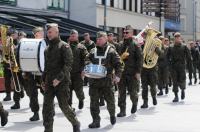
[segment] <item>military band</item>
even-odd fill
[[[169,94],[171,79],[172,79],[173,86],[172,90],[175,96],[172,102],[179,102],[179,95],[178,97],[179,87],[181,90],[181,98],[183,101],[185,97],[186,81],[186,69],[189,73],[189,85],[193,84],[192,78],[194,77],[194,84],[197,84],[197,71],[199,72],[200,57],[199,46],[194,41],[189,42],[189,47],[183,44],[181,36],[178,32],[174,34],[174,43],[170,45],[170,39],[160,35],[160,32],[148,26],[138,34],[144,39],[144,46],[138,40],[138,36],[133,37],[134,33],[133,27],[129,25],[125,26],[123,32],[123,40],[119,44],[115,39],[115,34],[101,31],[97,32],[96,37],[96,41],[92,41],[89,33],[84,33],[84,40],[79,43],[79,34],[77,30],[72,29],[67,42],[62,41],[59,34],[59,25],[55,23],[49,23],[44,27],[35,27],[32,31],[34,37],[33,41],[40,40],[45,42],[44,52],[42,52],[44,59],[44,70],[40,69],[39,71],[29,70],[22,70],[23,63],[20,59],[20,45],[24,40],[29,40],[26,33],[22,31],[12,30],[6,36],[1,27],[1,37],[3,40],[3,61],[6,97],[2,101],[11,101],[11,85],[13,82],[14,88],[14,94],[13,99],[15,104],[10,109],[20,109],[20,98],[24,97],[24,89],[30,100],[30,105],[31,111],[35,114],[28,120],[33,121],[37,121],[40,119],[39,114],[38,88],[44,96],[43,109],[42,109],[44,132],[53,132],[53,125],[55,112],[54,97],[57,98],[59,106],[67,119],[69,120],[73,128],[73,132],[80,132],[80,123],[72,106],[73,102],[73,90],[79,100],[78,108],[83,110],[85,95],[83,86],[89,86],[90,108],[90,112],[92,119],[92,123],[87,126],[90,128],[99,128],[101,123],[100,110],[99,106],[105,105],[104,100],[106,101],[110,122],[113,126],[116,123],[117,117],[126,117],[126,102],[127,90],[129,93],[132,107],[129,113],[134,114],[138,111],[139,93],[141,91],[143,102],[140,108],[149,108],[149,87],[151,94],[153,105],[158,105],[157,96],[163,95],[165,89],[165,94]],[[0,101],[0,109],[1,125],[4,126],[8,123],[8,113],[3,107]],[[115,91],[118,91],[118,100],[119,112],[116,116],[115,97]],[[47,33],[47,37],[45,40],[45,29]],[[29,51],[23,51],[28,53]],[[159,91],[157,94],[157,88]]]

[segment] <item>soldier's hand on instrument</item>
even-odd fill
[[[55,87],[61,82],[59,80],[55,79],[53,81],[53,86]]]
[[[135,76],[136,79],[139,80],[140,80],[140,76],[141,78],[140,73],[136,73]]]
[[[114,81],[115,83],[119,83],[120,82],[120,78],[117,76],[115,76]]]

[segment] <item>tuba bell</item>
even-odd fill
[[[146,32],[147,34],[145,43],[143,53],[143,67],[148,69],[152,68],[156,65],[158,60],[158,56],[156,52],[155,51],[157,47],[161,49],[162,45],[162,41],[158,38],[156,37],[160,32],[154,29],[150,28],[146,30]]]

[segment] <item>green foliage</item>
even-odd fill
[[[3,70],[3,66],[4,65],[0,64],[0,77],[3,77],[4,75]]]

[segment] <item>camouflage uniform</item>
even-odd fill
[[[96,79],[90,78],[89,81],[89,85],[90,105],[90,109],[91,115],[93,119],[93,123],[89,125],[89,128],[96,128],[100,126],[100,119],[99,112],[100,114],[99,103],[99,99],[101,95],[102,92],[104,97],[107,104],[107,108],[109,112],[111,120],[111,123],[114,124],[111,119],[115,119],[115,104],[114,91],[112,81],[112,74],[114,69],[115,71],[116,76],[120,77],[122,68],[120,62],[120,58],[116,51],[111,46],[110,49],[108,51],[106,59],[103,59],[102,61],[102,65],[104,65],[107,69],[107,76],[104,78]],[[93,64],[99,64],[99,59],[95,58],[94,53],[95,55],[95,49],[92,49],[88,56],[88,60]],[[109,45],[107,42],[104,47],[101,47],[97,46],[97,55],[100,56],[104,56],[106,50]]]
[[[179,86],[182,91],[181,98],[183,99],[185,98],[185,94],[184,91],[186,87],[186,62],[187,62],[189,70],[191,70],[192,66],[192,60],[190,52],[188,48],[184,45],[180,43],[181,44],[174,44],[174,46],[169,48],[167,55],[169,61],[171,66],[171,74],[173,82],[173,91],[175,95],[175,100],[174,98],[173,102],[177,102],[178,100],[178,88]]]
[[[129,54],[129,56],[127,58],[123,59],[124,65],[124,71],[123,71],[121,79],[118,85],[119,91],[118,105],[120,108],[120,113],[116,116],[121,117],[122,117],[126,115],[126,89],[128,89],[130,94],[130,98],[132,102],[132,108],[131,113],[135,113],[137,109],[138,98],[138,94],[140,85],[140,80],[138,80],[135,76],[136,74],[140,74],[141,73],[142,63],[142,53],[141,48],[136,45],[133,41],[131,37],[130,39],[125,39],[122,45],[121,50],[121,55],[120,53],[121,57],[123,53],[128,49],[127,51]]]
[[[190,79],[189,85],[193,84],[192,83],[192,73],[195,80],[194,83],[195,85],[197,82],[197,78],[196,71],[199,63],[200,57],[199,49],[194,47],[193,47],[190,49],[192,58],[192,63],[193,67],[192,70],[189,70],[189,81]]]
[[[71,76],[71,77],[70,94],[71,92],[70,97],[69,103],[71,106],[72,102],[72,91],[74,90],[76,94],[78,99],[79,99],[79,109],[82,109],[83,105],[83,101],[85,98],[83,90],[83,82],[81,74],[84,69],[85,62],[85,58],[88,52],[87,51],[84,45],[81,44],[77,42],[71,42],[70,44],[73,54],[73,60],[72,71],[70,72]]]
[[[69,93],[70,73],[73,62],[73,57],[72,52],[69,45],[57,38],[52,39],[54,40],[48,41],[48,46],[45,52],[45,68],[43,76],[43,81],[45,81],[45,89],[44,98],[43,109],[42,114],[43,112],[43,124],[45,128],[45,132],[53,132],[53,125],[54,105],[54,97],[56,96],[60,107],[66,118],[70,121],[73,126],[80,126],[78,119],[77,119],[75,114],[69,104],[68,105]],[[56,79],[60,81],[60,82],[55,88],[53,85],[53,80]]]
[[[157,73],[158,68],[159,67],[155,66],[152,68],[147,68],[143,67],[142,70],[141,74],[142,88],[142,98],[144,102],[142,106],[140,107],[143,108],[148,108],[148,86],[150,86],[150,90],[153,101],[153,105],[157,105],[157,101],[156,97],[157,91],[156,92],[157,76],[158,78]],[[161,49],[157,48],[156,47],[155,51],[157,54],[159,56],[163,54],[163,51]]]
[[[165,88],[165,92],[167,95],[168,91],[168,87],[169,71],[169,66],[167,58],[166,54],[167,56],[168,47],[166,47],[162,46],[162,50],[165,52],[160,56],[159,55],[158,62],[158,88],[160,91],[158,95],[163,95],[163,88]]]

